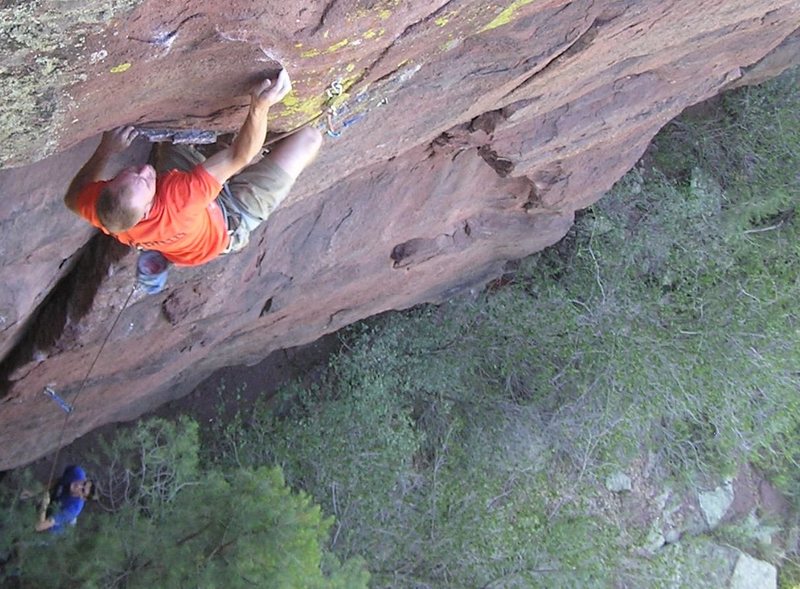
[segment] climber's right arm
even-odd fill
[[[269,108],[283,99],[291,90],[291,82],[286,71],[282,69],[275,80],[266,79],[255,88],[251,94],[251,102],[246,120],[231,145],[205,160],[202,165],[210,174],[222,184],[250,164],[255,157],[260,153],[266,138]]]

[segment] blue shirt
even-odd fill
[[[67,526],[74,525],[78,516],[81,512],[85,503],[84,499],[72,496],[70,492],[70,485],[74,482],[86,480],[86,474],[80,466],[72,465],[66,468],[59,482],[51,496],[51,500],[54,505],[54,513],[50,516],[56,524],[48,530],[54,533],[60,533],[67,529]]]

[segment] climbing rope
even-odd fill
[[[74,408],[80,395],[84,389],[89,377],[93,370],[110,336],[117,324],[123,312],[124,312],[137,288],[137,284],[135,282],[132,288],[110,328],[102,342],[94,359],[90,365],[72,402],[72,408]],[[53,483],[54,476],[56,467],[62,446],[63,438],[69,418],[73,411],[67,411],[62,425],[58,440],[56,453],[52,463],[50,474],[46,488],[50,489]]]

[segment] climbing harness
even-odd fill
[[[80,385],[77,392],[72,400],[72,405],[68,404],[50,387],[46,387],[44,392],[58,403],[59,401],[63,402],[62,408],[66,413],[62,425],[58,440],[56,453],[52,463],[50,474],[48,479],[47,488],[51,488],[54,479],[55,471],[58,460],[62,447],[63,438],[68,420],[70,416],[73,412],[79,396],[83,391],[88,380],[111,334],[119,321],[120,317],[127,307],[137,289],[137,285],[135,283],[132,288],[110,328],[102,342]],[[69,406],[69,410],[65,409]]]

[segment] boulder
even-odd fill
[[[777,569],[772,564],[755,558],[745,553],[741,553],[736,563],[729,585],[729,589],[776,589],[777,585]]]
[[[699,504],[705,520],[708,526],[712,529],[716,527],[725,515],[733,502],[734,498],[733,485],[729,482],[721,486],[717,487],[712,491],[699,493],[698,498]]]

